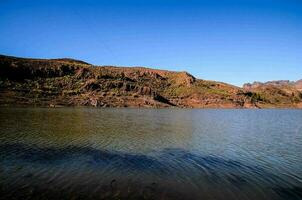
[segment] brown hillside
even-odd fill
[[[293,87],[285,87],[281,89],[276,86],[253,88],[246,88],[244,89],[224,83],[197,79],[186,72],[176,72],[138,67],[93,66],[85,62],[71,59],[28,59],[4,56],[0,56],[0,105],[5,106],[17,105],[32,106],[90,106],[113,107],[172,107],[205,108],[246,108],[269,107],[298,107],[301,103],[302,94]]]

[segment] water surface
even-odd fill
[[[44,108],[0,108],[0,190],[1,198],[8,199],[219,199],[302,199],[302,110],[210,110],[188,109],[113,109],[67,108],[48,109]]]

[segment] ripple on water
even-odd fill
[[[209,110],[187,109],[81,109],[67,108],[53,109],[31,108],[0,108],[0,199],[191,199],[242,199],[302,199],[301,191],[302,185],[302,158],[299,154],[302,150],[302,134],[301,129],[302,111],[296,110]]]
[[[39,194],[54,198],[59,190],[62,197],[81,196],[96,198],[96,194],[116,195],[125,198],[129,195],[145,195],[146,191],[151,198],[167,195],[167,199],[172,198],[185,199],[194,199],[198,197],[221,199],[229,198],[250,199],[297,199],[302,198],[300,184],[292,180],[286,180],[268,172],[260,167],[247,165],[238,161],[225,159],[219,157],[198,155],[182,149],[167,149],[150,155],[134,154],[104,150],[100,150],[88,147],[69,146],[65,148],[43,148],[17,143],[19,144],[8,144],[0,146],[2,168],[1,169],[1,193],[7,197],[14,197],[16,193],[26,196],[28,192],[39,198]]]

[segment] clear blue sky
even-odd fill
[[[169,70],[186,71],[199,78],[221,81],[241,86],[245,82],[285,79],[296,80],[302,78],[302,0],[181,0],[94,0],[63,0],[0,0],[0,54],[24,57],[49,58],[69,57],[84,60],[93,64],[102,65],[143,66]]]

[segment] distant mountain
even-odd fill
[[[286,80],[279,80],[275,81],[270,81],[262,83],[263,82],[255,82],[251,84],[249,83],[244,84],[243,87],[246,89],[256,88],[260,86],[269,86],[269,85],[278,87],[287,86],[292,86],[298,88],[296,89],[302,88],[302,80],[296,81],[297,82]]]
[[[251,84],[250,83],[244,84],[243,89],[246,91],[252,92],[258,95],[260,100],[261,99],[265,99],[269,103],[283,107],[287,107],[287,105],[292,104],[297,104],[299,108],[300,105],[301,107],[301,100],[302,96],[301,89],[302,81],[295,81],[297,82],[286,80],[279,80],[277,81],[271,81],[263,83],[259,82],[255,82]]]
[[[283,80],[273,81],[269,81],[264,83],[260,82],[255,82],[251,84],[249,83],[244,84],[243,87],[243,88],[247,90],[251,90],[267,86],[272,86],[280,88],[285,88],[289,89],[290,88],[294,90],[302,90],[302,79],[295,82],[296,81]]]
[[[300,80],[299,80],[295,82],[295,86],[297,90],[302,91],[302,79]]]
[[[0,106],[48,106],[52,107],[61,106],[86,106],[109,107],[173,107],[196,108],[263,108],[286,107],[291,108],[298,107],[302,107],[301,80],[294,83],[287,81],[275,81],[264,83],[245,84],[243,88],[238,87],[220,82],[197,79],[193,76],[186,72],[176,72],[164,70],[159,70],[142,67],[129,67],[95,66],[82,61],[67,58],[61,59],[30,59],[5,56],[0,56]]]

